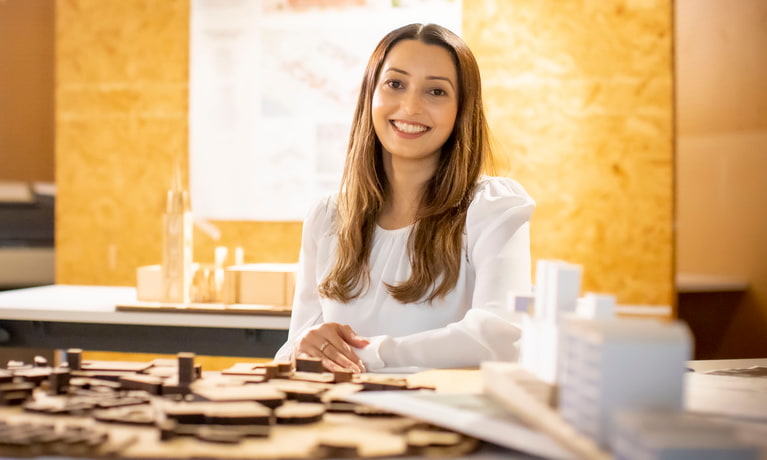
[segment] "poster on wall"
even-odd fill
[[[190,130],[189,159],[192,208],[197,218],[220,220],[297,221],[303,219],[311,203],[324,195],[338,191],[352,117],[365,65],[377,42],[391,29],[414,22],[437,23],[461,34],[461,0],[193,0],[191,4],[189,114]]]

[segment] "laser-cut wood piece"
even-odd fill
[[[25,381],[30,382],[36,385],[40,384],[43,381],[48,379],[51,373],[51,368],[47,367],[31,367],[29,368],[21,369],[14,371],[14,377],[18,380],[19,378]]]
[[[312,457],[317,458],[360,458],[361,456],[359,452],[358,445],[354,440],[348,439],[344,440],[338,439],[321,439],[316,447]]]
[[[164,411],[165,415],[169,420],[173,420],[181,424],[195,424],[197,425],[205,423],[205,410],[210,407],[208,403],[192,402],[183,402],[165,406]]]
[[[0,369],[0,384],[7,383],[11,383],[13,380],[14,376],[13,372],[5,369]]]
[[[22,361],[16,360],[9,360],[6,365],[6,369],[10,371],[32,367],[31,365],[27,364]]]
[[[81,362],[81,368],[78,370],[95,372],[104,371],[130,373],[144,373],[154,365],[150,362],[117,361],[89,360],[85,360]]]
[[[195,364],[195,353],[183,352],[177,354],[178,364],[178,381],[180,385],[189,385],[196,379]]]
[[[36,385],[30,382],[21,382],[17,383],[10,383],[0,384],[0,406],[7,406],[20,405],[25,401],[30,398]]]
[[[76,348],[70,348],[66,350],[65,356],[65,360],[71,370],[81,370],[82,362],[82,349]]]
[[[357,406],[356,403],[345,401],[345,398],[349,395],[363,390],[363,385],[354,383],[341,383],[335,385],[329,390],[322,394],[321,400],[327,406],[327,412],[342,413],[354,413]]]
[[[122,376],[118,382],[123,390],[141,390],[153,395],[158,395],[162,394],[163,383],[163,379],[159,377],[149,375],[138,374]]]
[[[267,380],[278,377],[279,371],[277,363],[265,363],[260,366],[264,371],[264,375]]]
[[[173,376],[163,380],[161,393],[165,396],[174,396],[178,398],[176,399],[183,400],[187,398],[185,397],[192,395],[191,385],[179,382],[176,375]]]
[[[196,435],[197,439],[208,442],[235,444],[240,443],[245,438],[245,434],[241,430],[233,429],[226,427],[202,426],[197,430]]]
[[[48,382],[48,392],[53,395],[59,395],[64,394],[68,391],[70,382],[70,370],[67,368],[59,367],[51,370]]]
[[[217,388],[201,388],[194,390],[194,394],[203,400],[217,402],[248,401],[255,401],[271,408],[281,406],[287,397],[284,393],[272,387],[263,384],[261,385],[246,385],[239,387]]]
[[[189,424],[178,423],[175,419],[167,419],[158,423],[158,428],[160,432],[160,441],[168,441],[180,436],[198,436],[199,431],[204,428],[214,428],[220,431],[225,431],[237,433],[241,436],[250,437],[268,437],[270,432],[270,425],[234,425],[230,426],[224,425],[211,425]]]
[[[231,405],[215,405],[204,412],[205,419],[205,423],[209,425],[270,425],[272,412],[269,408],[258,403],[238,403]]]
[[[295,371],[290,378],[290,380],[299,381],[313,382],[318,383],[333,383],[334,377],[332,373],[326,372],[313,372]]]
[[[121,377],[134,375],[135,373],[131,371],[115,370],[71,370],[70,373],[71,377],[104,380],[117,383]]]
[[[109,436],[106,430],[96,427],[66,424],[57,426],[52,423],[37,423],[33,422],[13,423],[0,422],[0,443],[3,455],[13,454],[17,457],[29,457],[43,455],[94,457],[98,448],[109,440]]]
[[[289,361],[276,361],[278,369],[278,375],[281,377],[288,377],[292,373],[293,369],[293,363]]]
[[[308,357],[302,358],[296,358],[296,372],[303,372],[322,373],[324,372],[324,368],[322,364],[322,360],[320,358]]]
[[[408,388],[407,380],[403,378],[396,378],[383,376],[367,375],[360,375],[358,383],[362,384],[365,391],[376,391],[399,390],[407,390]]]
[[[479,440],[453,432],[441,430],[430,426],[428,427],[414,428],[408,431],[406,435],[406,439],[408,444],[408,454],[415,456],[421,456],[429,458],[437,457],[459,457],[467,455],[475,451],[479,445]]]
[[[100,398],[96,402],[96,407],[107,409],[112,408],[141,405],[151,403],[151,395],[145,391],[139,390],[134,390],[112,395],[112,396]]]
[[[324,404],[306,403],[293,403],[286,404],[275,409],[274,413],[277,424],[289,424],[289,425],[314,423],[320,421],[323,417],[326,410]]]
[[[256,364],[252,363],[236,363],[228,368],[221,371],[221,374],[223,375],[256,376],[262,376],[265,374],[265,370]]]
[[[130,407],[121,407],[112,409],[98,410],[94,411],[92,415],[95,420],[111,423],[120,423],[134,425],[155,425],[158,415],[156,410],[152,407],[148,406]]]
[[[338,371],[332,371],[333,379],[333,383],[343,383],[352,382],[354,374],[352,371],[346,370],[342,370]]]
[[[368,417],[401,417],[398,414],[382,409],[360,404],[359,404],[354,407],[354,414],[361,416]]]
[[[121,387],[118,381],[106,380],[80,376],[76,374],[77,371],[70,371],[75,373],[75,374],[70,373],[70,387],[73,391],[84,390],[93,390],[100,389],[119,390]]]

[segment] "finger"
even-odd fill
[[[342,325],[339,330],[340,335],[344,338],[344,340],[352,346],[356,348],[362,348],[370,344],[368,340],[357,335],[355,331],[351,327],[347,325]]]
[[[338,341],[330,342],[324,348],[322,358],[328,360],[344,369],[350,370],[357,373],[364,372],[364,365],[360,365],[361,361],[359,358],[344,341],[339,339]]]
[[[355,348],[360,348],[369,344],[369,342],[361,338],[347,325],[339,325],[338,332],[340,341],[333,341],[331,342],[339,352],[346,356],[348,359],[356,364],[356,369],[359,369],[359,372],[365,372],[365,367],[364,363],[357,354]],[[348,340],[353,340],[355,343],[349,343]]]

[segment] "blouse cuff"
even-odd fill
[[[386,363],[381,355],[382,349],[385,349],[387,345],[391,346],[392,339],[388,336],[383,335],[381,336],[370,337],[366,338],[370,343],[363,348],[359,348],[355,350],[358,356],[363,362],[367,372],[376,371],[386,367]]]

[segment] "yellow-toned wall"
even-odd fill
[[[483,90],[498,147],[510,175],[519,178],[539,204],[531,224],[533,258],[558,258],[584,265],[583,290],[617,294],[620,304],[674,304],[673,233],[673,170],[672,13],[670,0],[532,1],[485,1],[464,3],[464,35],[477,55],[483,74]]]
[[[671,0],[549,1],[517,0],[513,2],[474,0],[464,3],[464,36],[478,57],[483,74],[487,110],[496,139],[499,171],[519,179],[539,203],[532,227],[533,258],[559,258],[584,265],[584,290],[616,293],[621,304],[673,304],[673,150],[672,146]],[[56,3],[56,152],[59,201],[57,212],[57,283],[132,285],[136,266],[159,262],[162,201],[176,154],[187,164],[187,101],[189,0],[74,0]],[[219,243],[196,231],[196,260],[211,261],[214,245],[244,246],[247,261],[294,262],[298,257],[301,223],[216,222],[223,234]]]

